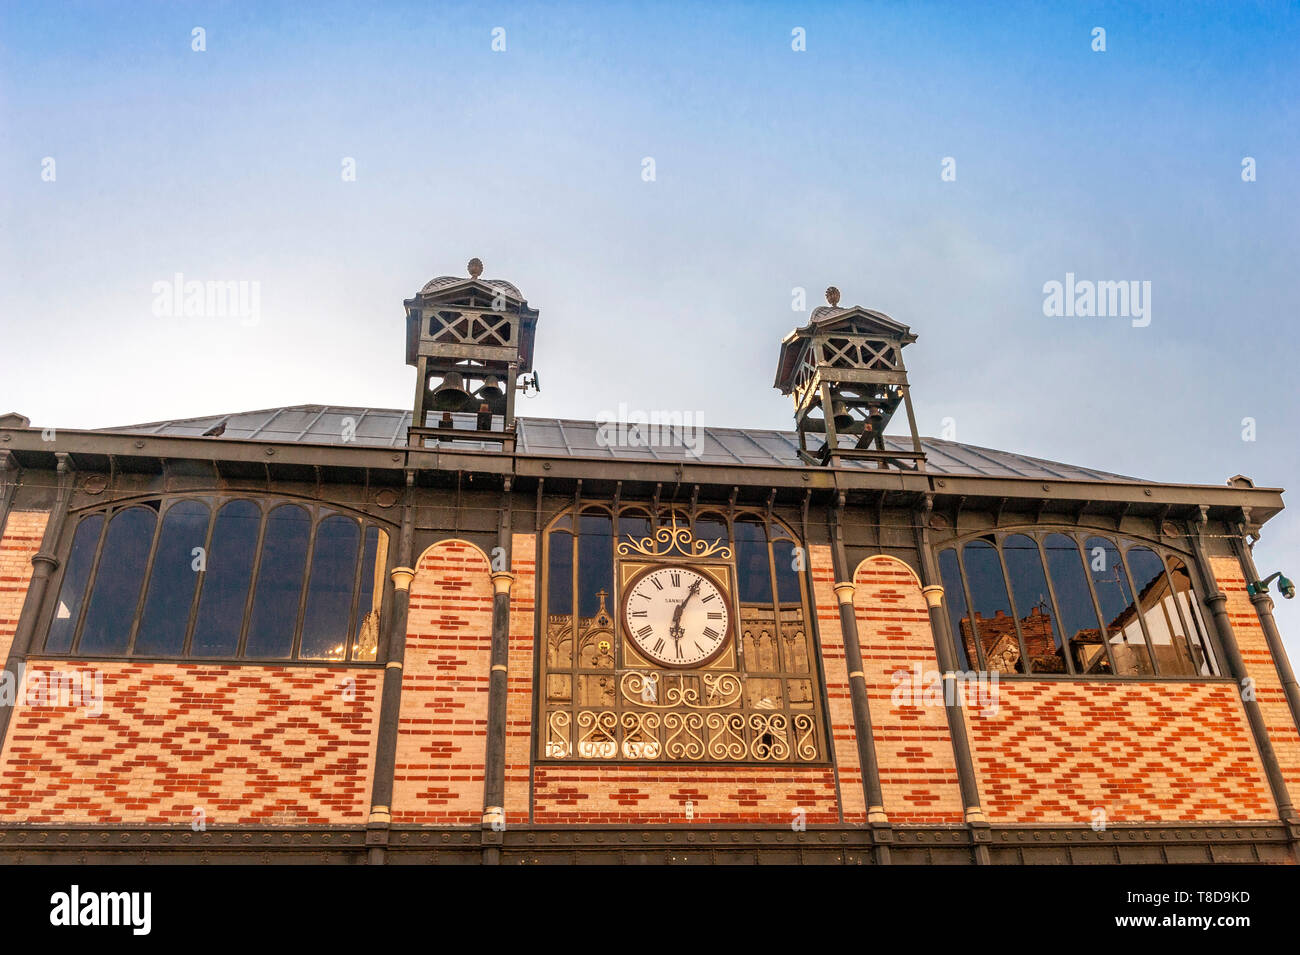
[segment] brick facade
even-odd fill
[[[1300,805],[1300,733],[1289,707],[1279,675],[1258,615],[1246,589],[1246,581],[1236,556],[1208,558],[1218,587],[1227,599],[1226,610],[1248,674],[1253,679],[1255,696],[1268,731],[1268,735],[1294,805]]]
[[[507,708],[505,738],[505,808],[507,825],[520,825],[529,822],[530,809],[533,697],[535,605],[536,587],[536,534],[515,534],[512,538],[512,572],[516,575],[512,588],[509,635]]]
[[[856,733],[849,688],[849,680],[838,599],[833,589],[835,578],[830,546],[814,544],[808,547],[809,567],[812,583],[811,599],[819,633],[828,708],[828,726],[837,769],[843,822],[862,825],[866,823],[867,812],[862,773],[858,755]]]
[[[237,825],[359,824],[365,821],[373,772],[379,704],[380,670],[117,662],[68,663],[45,660],[30,663],[25,678],[28,691],[17,705],[0,758],[0,821],[34,823],[126,823],[191,824],[199,807],[208,826]],[[56,695],[48,690],[58,678],[68,687],[68,675],[88,692]],[[93,700],[102,685],[102,713]]]
[[[965,817],[945,706],[925,690],[940,671],[926,603],[915,574],[906,564],[896,558],[880,555],[865,560],[856,571],[854,602],[886,814],[893,823],[961,823]],[[907,683],[894,676],[900,671],[906,674]]]
[[[768,767],[686,766],[678,767],[625,765],[585,766],[539,764],[535,770],[534,817],[538,824],[604,824],[651,825],[762,824],[788,826],[802,818],[808,825],[839,823],[834,770],[822,767],[773,766]]]
[[[488,708],[493,593],[488,558],[479,548],[460,540],[447,540],[430,547],[420,558],[411,587],[391,812],[394,823],[479,826],[482,818]]]
[[[6,520],[0,540],[0,662],[7,658],[15,634],[33,569],[31,559],[40,548],[49,514],[43,511],[12,511]]]
[[[1091,825],[1100,809],[1107,823],[1246,821],[1274,819],[1277,813],[1240,699],[1231,683],[1104,681],[1086,682],[1008,679],[998,685],[996,708],[966,707],[966,718],[982,805],[992,823],[1065,823]]]

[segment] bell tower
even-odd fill
[[[827,305],[815,309],[808,324],[790,332],[782,341],[774,387],[793,398],[800,456],[810,463],[835,466],[840,459],[857,458],[875,462],[876,467],[924,471],[924,456],[916,426],[902,350],[918,336],[883,313],[859,306],[840,308],[838,288],[826,289]],[[884,432],[900,406],[906,411],[911,441],[894,442],[896,446],[887,448]]]
[[[479,441],[497,445],[507,453],[515,451],[515,391],[537,388],[537,376],[532,368],[533,346],[539,311],[530,308],[517,287],[503,279],[482,279],[483,263],[476,257],[468,263],[469,278],[441,276],[429,281],[415,297],[405,301],[407,327],[406,362],[418,369],[412,421],[407,440],[412,448],[453,441]]]

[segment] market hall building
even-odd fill
[[[917,336],[883,313],[829,301],[774,347],[777,390],[794,401],[792,432],[519,418],[515,396],[539,384],[532,360],[540,316],[509,281],[484,279],[476,259],[467,278],[437,277],[405,304],[406,359],[418,379],[411,410],[300,406],[90,431],[43,430],[15,413],[0,419],[0,650],[7,659],[0,719],[0,861],[190,861],[387,863],[702,862],[950,863],[1295,862],[1300,833],[1300,697],[1250,551],[1261,526],[1282,509],[1281,493],[1238,477],[1219,487],[1159,483],[918,436],[903,353]]]

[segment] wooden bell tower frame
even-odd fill
[[[843,459],[856,458],[875,462],[876,467],[923,471],[925,458],[916,425],[902,349],[917,339],[908,327],[879,312],[858,306],[838,308],[839,292],[832,287],[826,291],[829,305],[816,308],[808,325],[795,329],[783,339],[774,387],[793,398],[800,457],[810,463],[835,466]],[[899,408],[906,410],[912,449],[886,449],[883,433]],[[819,447],[810,447],[809,436],[825,438]],[[840,441],[845,436],[853,439],[852,444]]]
[[[506,453],[515,451],[516,433],[515,400],[521,377],[532,371],[532,353],[539,310],[530,308],[515,286],[502,280],[482,280],[482,264],[475,258],[469,263],[470,278],[441,277],[430,282],[415,297],[404,302],[407,323],[406,362],[417,369],[412,422],[408,432],[408,445],[421,448],[431,442],[480,441],[497,445]],[[452,374],[461,376],[462,387],[470,395],[462,408],[454,409],[449,424],[434,406],[436,394]],[[481,389],[493,378],[503,394],[490,397]],[[478,413],[482,403],[488,404],[488,413]]]

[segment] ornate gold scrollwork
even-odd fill
[[[720,714],[711,712],[706,718],[706,724],[711,732],[708,747],[709,756],[714,759],[743,759],[746,753],[746,745],[744,741],[745,718],[741,713]]]
[[[572,752],[569,732],[571,720],[570,712],[563,710],[556,710],[548,713],[547,726],[546,754],[547,758],[567,758]]]
[[[686,713],[668,713],[663,718],[664,727],[670,732],[665,748],[668,757],[672,759],[699,759],[703,757],[705,749],[704,740],[699,732],[704,727],[704,717],[694,712]]]
[[[799,758],[806,760],[813,760],[817,758],[817,749],[815,731],[815,720],[809,715],[805,713],[795,714],[793,721],[797,737],[795,751]]]
[[[653,712],[624,712],[622,716],[623,736],[622,752],[625,758],[634,759],[657,759],[662,749],[658,734],[660,716]]]
[[[735,705],[740,699],[743,689],[741,681],[736,675],[727,673],[705,674],[700,677],[704,687],[704,702],[700,701],[700,693],[694,684],[695,676],[686,674],[627,671],[620,680],[620,690],[625,701],[640,707],[659,710],[684,707],[695,710],[723,709]]]
[[[577,720],[581,734],[578,745],[578,756],[585,758],[606,759],[614,757],[617,752],[615,733],[618,723],[616,714],[612,711],[580,711]]]
[[[719,540],[709,542],[696,539],[689,527],[678,527],[674,513],[669,526],[661,527],[652,535],[640,538],[629,537],[627,541],[618,542],[616,550],[619,556],[639,555],[649,557],[663,557],[675,552],[683,556],[697,558],[716,557],[722,560],[730,560],[733,552]]]
[[[750,752],[754,759],[766,761],[787,759],[791,753],[787,735],[788,721],[783,713],[752,713],[748,719],[749,726],[753,733]]]

